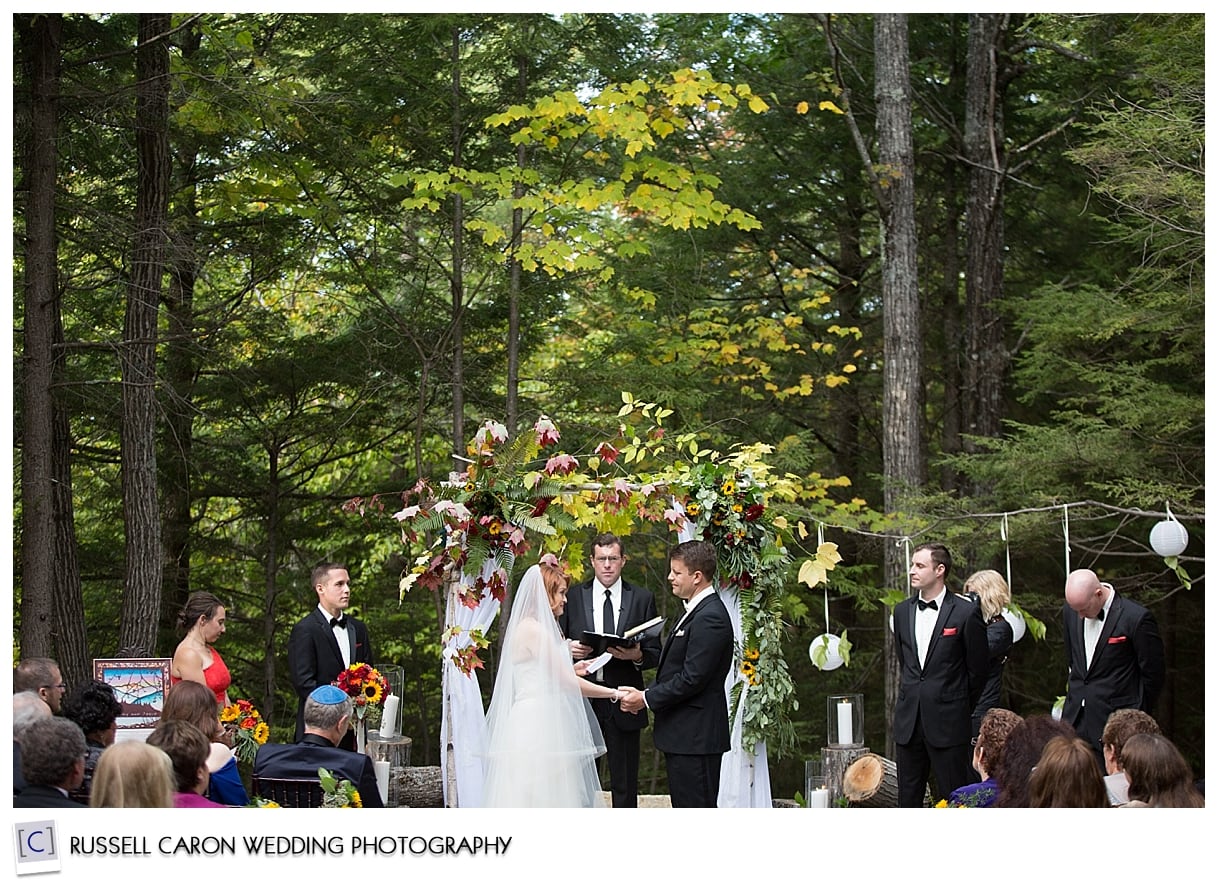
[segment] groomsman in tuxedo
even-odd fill
[[[1067,693],[1061,717],[1095,750],[1100,767],[1104,766],[1102,739],[1103,730],[1112,711],[1129,707],[1151,714],[1165,678],[1165,654],[1154,617],[1144,606],[1118,595],[1111,585],[1102,582],[1090,568],[1071,571],[1066,580],[1063,624],[1068,675]]]
[[[569,639],[572,657],[577,660],[588,658],[591,648],[579,641],[584,631],[621,634],[658,616],[652,593],[621,578],[625,557],[620,538],[612,533],[602,533],[593,540],[591,558],[595,578],[571,590],[565,609],[558,621],[559,627]],[[592,698],[590,702],[598,719],[605,742],[613,807],[637,807],[641,731],[648,723],[647,713],[627,713],[611,700]],[[660,654],[660,640],[657,633],[628,648],[609,648],[614,659],[585,678],[615,688],[623,686],[643,687],[643,670],[655,668]]]
[[[732,624],[727,610],[713,586],[716,569],[716,550],[708,541],[692,541],[679,544],[670,554],[669,580],[674,594],[684,602],[685,612],[662,646],[655,683],[644,691],[627,690],[620,703],[624,711],[635,712],[647,706],[654,712],[654,743],[665,755],[672,807],[716,807],[723,753],[731,747],[725,684],[732,662],[734,641]]]
[[[345,613],[350,604],[350,578],[345,565],[324,561],[314,568],[311,578],[319,604],[293,627],[288,644],[288,660],[293,685],[299,700],[295,740],[299,742],[305,733],[304,712],[306,700],[317,687],[332,683],[345,668],[358,663],[374,664],[367,627],[363,622]],[[351,750],[355,748],[354,734],[348,729],[338,746]]]
[[[926,787],[933,770],[938,792],[943,796],[972,781],[971,714],[983,688],[988,672],[989,659],[986,632],[979,605],[948,592],[946,585],[952,562],[949,550],[938,542],[919,545],[911,557],[910,584],[919,592],[894,608],[894,643],[899,673],[899,690],[893,716],[899,807],[921,807]]]

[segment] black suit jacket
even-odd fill
[[[344,668],[340,650],[330,623],[317,606],[293,627],[288,644],[288,660],[293,686],[298,696],[297,724],[295,738],[299,741],[304,733],[303,712],[306,699],[316,687],[333,682]],[[350,645],[351,664],[364,663],[374,665],[367,627],[359,620],[347,615],[348,623],[346,632]]]
[[[595,579],[575,587],[569,592],[565,609],[558,621],[561,632],[570,639],[580,640],[585,630],[594,630],[594,603],[604,604],[604,588]],[[661,652],[661,642],[658,634],[642,640],[643,656],[639,664],[614,658],[603,667],[604,683],[608,687],[631,686],[639,689],[643,687],[643,670],[656,667]],[[619,615],[615,630],[617,634],[657,617],[657,611],[654,596],[648,591],[623,580]],[[601,711],[608,710],[620,730],[640,730],[648,724],[647,711],[632,714],[621,711],[619,705],[606,699],[591,699],[593,705],[603,704]],[[595,673],[585,679],[595,680]]]
[[[376,781],[373,761],[369,756],[335,747],[324,737],[310,733],[304,735],[300,742],[293,744],[267,744],[258,749],[253,769],[254,776],[317,780],[319,767],[324,767],[337,777],[350,781],[356,786],[364,806],[370,808],[383,807]]]
[[[989,652],[986,631],[979,605],[945,591],[923,667],[919,662],[915,631],[916,595],[898,604],[894,611],[894,640],[899,671],[899,689],[893,717],[894,742],[907,745],[913,738],[917,721],[921,715],[923,736],[929,747],[940,748],[968,745],[971,731],[971,716],[987,678],[989,667]]]
[[[14,808],[82,808],[87,807],[67,797],[57,788],[43,785],[29,784],[14,799]]]
[[[1101,736],[1109,714],[1115,709],[1132,708],[1151,713],[1163,684],[1165,675],[1164,648],[1153,616],[1144,606],[1115,594],[1105,617],[1090,667],[1086,663],[1083,621],[1067,604],[1063,608],[1063,625],[1069,684],[1061,718],[1075,727],[1077,733],[1097,750],[1101,750]]]
[[[734,636],[730,617],[720,597],[713,590],[670,633],[661,651],[655,683],[645,691],[646,702],[654,714],[654,743],[664,753],[698,755],[721,754],[730,748],[730,731],[726,692],[726,678],[732,664]]]

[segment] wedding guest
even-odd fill
[[[87,750],[84,778],[80,786],[71,792],[70,797],[84,805],[88,805],[92,777],[98,760],[103,750],[114,742],[116,734],[116,722],[122,710],[112,686],[98,680],[83,681],[62,702],[62,715],[78,725],[85,735]]]
[[[1194,784],[1192,771],[1187,762],[1173,743],[1162,734],[1135,734],[1127,740],[1122,751],[1125,772],[1128,780],[1129,807],[1175,807],[1204,808],[1204,799]]]
[[[1040,714],[1027,717],[1013,728],[1008,735],[1000,756],[990,772],[998,781],[999,794],[993,805],[1000,808],[1019,807],[1030,807],[1028,784],[1031,771],[1037,764],[1046,744],[1055,736],[1075,736],[1074,730],[1069,724],[1054,719],[1048,715]]]
[[[13,671],[13,692],[34,691],[50,708],[53,714],[58,714],[61,702],[67,688],[58,665],[53,659],[42,657],[32,657],[20,661]]]
[[[90,808],[170,808],[174,806],[174,779],[172,761],[162,750],[143,741],[133,739],[118,741],[103,752],[95,770],[90,798]]]
[[[210,751],[210,740],[197,726],[183,720],[170,720],[159,724],[148,737],[147,743],[164,751],[171,760],[175,783],[174,806],[178,808],[222,808],[228,807],[210,800],[203,795],[207,791],[210,777],[206,762]]]
[[[1122,753],[1125,742],[1135,734],[1160,734],[1160,729],[1156,721],[1148,713],[1131,708],[1117,709],[1110,715],[1103,731],[1102,742],[1107,775],[1104,780],[1112,804],[1119,805],[1128,802],[1128,781],[1124,771]]]
[[[185,634],[174,652],[170,667],[170,687],[184,680],[190,680],[204,685],[213,692],[216,703],[223,707],[229,703],[227,690],[231,684],[231,675],[222,658],[212,645],[226,630],[226,610],[217,597],[206,591],[197,591],[190,594],[177,619],[177,628]]]
[[[998,797],[998,782],[991,774],[999,764],[1008,736],[1023,719],[1017,714],[1004,708],[992,708],[983,717],[973,750],[972,766],[980,777],[980,782],[967,784],[952,792],[948,798],[949,806],[991,807]]]
[[[319,767],[326,767],[335,777],[350,781],[358,791],[363,808],[382,808],[383,804],[376,781],[373,760],[367,755],[337,747],[349,729],[353,706],[350,697],[336,686],[327,684],[318,687],[306,698],[304,712],[304,736],[299,742],[292,744],[265,744],[258,749],[253,770],[254,777],[317,780]]]
[[[52,715],[50,708],[36,691],[19,691],[13,695],[14,781],[14,795],[18,794],[26,785],[21,771],[22,740],[26,731],[31,724]]]
[[[22,772],[26,785],[14,799],[14,808],[79,808],[84,806],[69,798],[68,793],[79,786],[84,774],[86,746],[83,733],[75,723],[59,717],[48,717],[31,723],[25,730],[22,747]]]
[[[230,736],[219,722],[219,708],[211,690],[202,684],[189,680],[184,680],[168,690],[158,726],[169,720],[184,720],[196,726],[209,737],[211,744],[208,762],[210,777],[208,796],[211,800],[232,806],[245,806],[249,800],[237,766]]]
[[[1001,615],[1011,600],[1010,589],[1002,576],[996,570],[986,569],[972,574],[965,582],[963,588],[965,595],[974,595],[979,603],[986,628],[989,663],[985,682],[979,699],[974,707],[971,718],[972,738],[977,739],[982,719],[989,709],[1002,706],[1002,680],[1004,667],[1014,642],[1013,626]]]
[[[1029,807],[1068,808],[1094,808],[1109,807],[1107,792],[1090,748],[1086,742],[1076,736],[1059,735],[1054,737],[1047,743],[1029,777]]]

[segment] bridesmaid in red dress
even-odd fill
[[[186,633],[176,649],[170,667],[170,686],[187,679],[206,685],[214,694],[220,707],[229,705],[227,690],[231,682],[230,673],[222,658],[212,645],[225,631],[225,609],[217,597],[208,592],[198,591],[190,594],[178,617],[178,628]]]

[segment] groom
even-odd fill
[[[661,651],[655,683],[644,691],[625,689],[620,707],[630,713],[646,707],[654,711],[654,743],[665,755],[672,807],[716,807],[723,753],[731,747],[725,683],[733,657],[733,628],[726,608],[713,587],[717,557],[713,545],[701,540],[682,543],[671,551],[669,580],[674,594],[685,603],[685,613],[669,636]]]

